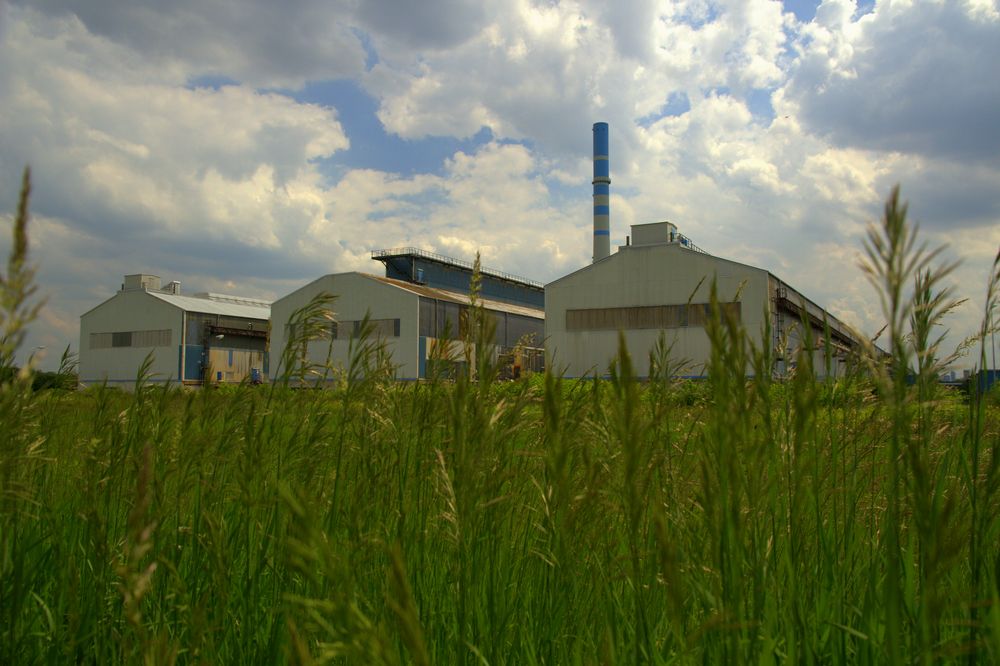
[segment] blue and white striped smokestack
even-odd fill
[[[609,204],[610,186],[609,163],[609,135],[608,122],[597,122],[593,126],[593,261],[596,262],[610,255],[610,208]]]

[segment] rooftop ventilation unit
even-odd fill
[[[159,290],[161,286],[161,281],[158,276],[147,274],[134,274],[124,276],[123,290]]]

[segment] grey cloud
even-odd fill
[[[412,48],[446,48],[460,44],[479,32],[488,20],[487,8],[482,0],[423,0],[417,3],[410,0],[360,0],[357,15],[365,26],[388,39]]]
[[[67,262],[112,267],[111,273],[121,272],[123,265],[132,266],[136,271],[151,270],[150,265],[167,266],[181,274],[199,272],[237,277],[252,276],[258,279],[287,279],[302,278],[322,269],[314,259],[301,256],[290,262],[288,258],[308,225],[308,220],[301,219],[292,211],[274,211],[277,224],[274,230],[281,244],[274,248],[254,246],[234,238],[234,230],[220,230],[208,216],[200,217],[199,204],[192,199],[189,218],[169,227],[152,217],[144,218],[135,210],[122,210],[77,184],[71,173],[52,170],[44,166],[33,169],[33,210],[35,214],[62,220],[73,243],[50,248],[51,241],[43,238],[37,253],[45,263],[43,277],[58,283],[66,283]],[[11,210],[10,199],[2,196],[2,210]],[[0,182],[12,183],[8,173],[0,171]],[[330,261],[336,264],[336,257],[330,256]]]
[[[626,3],[599,1],[594,0],[587,3],[599,18],[601,23],[609,28],[617,51],[624,57],[646,62],[652,56],[653,34],[650,27],[657,15],[655,0],[637,0]]]
[[[822,55],[806,53],[788,88],[789,97],[799,102],[802,120],[810,130],[828,137],[838,145],[1000,164],[1000,125],[996,121],[996,111],[1000,106],[1000,80],[996,75],[996,63],[1000,62],[1000,22],[971,18],[960,2],[920,3],[901,13],[867,16],[862,29],[862,42],[854,44],[854,56],[848,65],[854,73],[847,77],[824,66]]]
[[[303,0],[276,3],[269,0],[183,0],[165,3],[154,0],[102,0],[98,2],[76,2],[72,0],[12,0],[16,4],[28,6],[55,16],[73,14],[93,33],[125,45],[149,58],[185,63],[194,76],[217,75],[264,87],[296,87],[306,80],[323,80],[358,76],[364,70],[365,52],[360,42],[344,21],[345,3]]]
[[[994,228],[1000,224],[1000,201],[997,197],[997,185],[1000,181],[1000,171],[977,165],[963,165],[945,162],[915,164],[903,171],[896,171],[882,177],[879,187],[880,191],[888,192],[893,185],[900,184],[902,198],[910,202],[911,218],[928,230],[946,231],[962,228]]]

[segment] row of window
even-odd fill
[[[172,329],[113,332],[90,333],[90,349],[98,349],[128,347],[163,347],[172,345]]]
[[[566,331],[661,329],[692,327],[703,327],[710,316],[710,305],[692,304],[566,310]],[[428,337],[458,339],[465,330],[468,308],[455,303],[420,298],[419,334]],[[487,311],[496,327],[495,342],[510,348],[527,339],[529,347],[541,345],[544,324],[541,320],[503,312]],[[172,330],[157,330],[90,333],[90,349],[127,347],[163,347],[172,345]],[[372,337],[400,337],[400,318],[368,320]],[[356,320],[331,323],[331,338],[338,340],[346,340],[360,335],[363,321]],[[740,302],[718,304],[722,313],[741,318]]]
[[[400,337],[400,318],[394,319],[368,319],[369,337],[377,338]],[[363,320],[333,322],[331,326],[332,339],[343,340],[361,337]]]
[[[704,327],[711,315],[710,305],[706,303],[691,304],[582,309],[566,310],[566,331],[572,331],[665,329],[691,327]],[[719,303],[720,312],[725,316],[734,316],[738,321],[741,316],[740,302]]]
[[[462,338],[468,324],[468,306],[456,303],[421,297],[419,304],[418,334],[423,337],[458,340]],[[487,310],[486,313],[494,325],[494,343],[506,347],[521,345],[540,347],[544,336],[544,321],[537,318],[497,311]],[[363,321],[357,320],[341,320],[330,325],[330,334],[333,340],[347,340],[360,336]],[[391,338],[400,336],[400,318],[370,319],[371,337]],[[296,338],[296,330],[289,324],[286,328],[289,340]]]
[[[468,322],[468,306],[456,303],[421,297],[419,303],[419,336],[442,339],[461,339],[465,333]],[[486,314],[491,319],[494,326],[494,343],[502,346],[513,347],[521,343],[540,348],[544,335],[544,320],[500,311],[487,310]]]
[[[330,337],[334,340],[347,340],[361,336],[363,320],[342,320],[330,323]],[[400,319],[368,319],[369,331],[368,335],[372,338],[400,337]],[[287,324],[286,331],[289,339],[294,339],[299,335],[295,324]]]

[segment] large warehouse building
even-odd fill
[[[711,283],[715,281],[720,304],[738,317],[749,332],[763,331],[764,317],[770,318],[774,336],[770,344],[788,351],[775,370],[780,373],[799,345],[799,322],[808,321],[819,340],[828,324],[834,346],[845,351],[858,345],[847,326],[768,271],[707,254],[682,235],[673,223],[663,222],[632,226],[630,239],[614,254],[609,253],[609,209],[608,130],[606,122],[594,125],[594,263],[546,285],[544,294],[547,366],[570,377],[605,375],[617,353],[619,331],[623,332],[638,376],[649,375],[649,353],[663,332],[672,348],[673,360],[687,362],[682,374],[702,377],[711,351],[705,327]],[[822,369],[822,353],[817,351],[816,369]]]
[[[663,222],[632,226],[631,243],[614,254],[546,285],[546,333],[548,366],[571,377],[605,374],[618,349],[618,330],[623,331],[638,376],[649,376],[649,354],[663,330],[675,361],[686,360],[684,375],[703,376],[711,350],[705,329],[711,282],[716,281],[719,304],[738,316],[748,332],[763,331],[764,317],[770,317],[775,348],[782,344],[793,350],[799,345],[797,325],[802,321],[801,303],[818,339],[823,337],[824,317],[829,326],[832,340],[839,349],[849,349],[857,344],[846,326],[768,271],[704,253],[678,234],[674,225]],[[817,353],[816,368],[822,368],[822,354]]]
[[[412,248],[372,252],[372,258],[386,264],[386,277],[354,272],[326,275],[272,303],[271,376],[277,379],[288,371],[278,363],[290,334],[293,314],[322,293],[334,296],[335,322],[331,322],[330,339],[314,341],[307,346],[304,357],[309,363],[325,364],[328,354],[333,368],[347,369],[351,340],[356,337],[362,320],[367,316],[390,354],[398,379],[411,380],[427,378],[435,344],[451,344],[460,338],[464,312],[470,305],[469,290],[473,264]],[[494,352],[512,357],[511,362],[526,370],[540,370],[544,359],[542,348],[544,288],[541,284],[489,269],[481,269],[481,302],[496,324]]]
[[[145,274],[126,275],[121,288],[114,296],[82,315],[80,320],[79,377],[83,385],[103,383],[131,387],[135,382],[138,370],[148,355],[152,354],[151,381],[201,385],[204,381],[232,383],[267,375],[268,367],[267,351],[269,307],[268,302],[226,295],[205,293],[189,296],[181,294],[180,283],[172,281],[162,288],[159,276]]]

